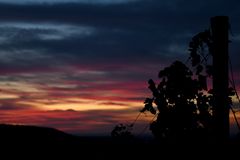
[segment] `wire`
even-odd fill
[[[234,80],[233,69],[231,59],[229,56],[228,60],[229,58],[230,73],[231,79],[230,77],[230,82],[233,88],[239,103],[240,103],[240,99],[238,93],[236,89],[235,81]],[[234,111],[234,110],[230,105],[230,108],[232,112],[236,123],[239,130],[240,130],[240,126],[236,115],[236,111]]]
[[[236,113],[230,105],[230,108],[232,112],[237,125],[237,126],[240,131],[240,125],[237,118],[235,113]]]
[[[230,72],[231,78],[232,86],[235,92],[237,98],[240,104],[240,99],[238,93],[236,89],[236,87],[234,79],[233,70],[232,63],[230,57],[229,58]]]
[[[157,117],[158,113],[156,113],[154,117],[153,117],[149,123],[149,124],[148,123],[138,135],[138,137],[139,137],[146,132],[146,131],[149,126],[150,123],[151,124],[153,122],[156,117]]]
[[[143,112],[138,112],[140,113],[136,116],[135,120],[130,124],[133,126],[134,126],[136,122],[139,118],[142,113]]]

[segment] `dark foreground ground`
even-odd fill
[[[223,144],[219,143],[218,144],[207,142],[186,142],[184,141],[176,143],[170,143],[156,142],[155,140],[149,141],[145,141],[141,139],[114,139],[110,137],[79,137],[71,135],[65,133],[51,128],[47,128],[30,126],[0,125],[0,156],[4,157],[3,159],[46,159],[64,159],[68,160],[75,159],[138,159],[186,159],[214,159],[218,158],[225,159],[230,159],[239,155],[240,151],[240,142],[238,138],[231,139],[229,142]]]

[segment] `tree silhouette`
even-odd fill
[[[113,130],[112,129],[111,135],[113,138],[122,139],[129,139],[133,138],[133,136],[131,132],[133,125],[118,124],[120,125],[116,125]]]
[[[175,142],[179,140],[208,140],[213,137],[213,141],[228,138],[229,128],[228,119],[229,109],[232,104],[231,96],[235,95],[234,88],[228,88],[228,66],[227,62],[228,48],[228,32],[227,34],[228,17],[222,16],[218,17],[213,17],[211,23],[212,25],[211,30],[206,30],[195,35],[189,43],[189,57],[186,63],[176,61],[169,66],[160,71],[158,75],[160,79],[160,83],[156,84],[151,78],[148,82],[149,86],[148,87],[152,93],[152,97],[146,98],[144,108],[139,112],[149,112],[158,118],[150,124],[150,129],[155,137],[161,140],[171,141]],[[124,135],[130,135],[128,128],[122,125],[123,126],[116,126],[111,135],[115,135],[120,137],[124,137]],[[224,73],[218,70],[218,67],[222,68]],[[215,56],[218,54],[222,54],[225,56]],[[190,60],[192,65],[187,64]],[[221,27],[223,23],[225,27]],[[220,92],[222,88],[224,92]],[[218,45],[224,45],[222,47]]]
[[[187,67],[184,63],[177,61],[160,71],[158,76],[161,81],[158,85],[151,79],[148,81],[149,87],[147,87],[151,90],[153,97],[151,98],[146,98],[144,107],[141,112],[149,111],[153,114],[157,114],[157,119],[150,124],[150,129],[155,137],[160,139],[178,140],[192,137],[196,138],[206,138],[206,136],[211,136],[213,129],[213,105],[214,101],[213,90],[208,88],[208,79],[212,78],[212,66],[208,64],[212,50],[212,44],[210,31],[207,30],[198,34],[192,38],[192,40],[189,44],[189,49],[190,55],[189,60],[191,60],[191,68]],[[229,87],[229,96],[234,95],[233,89]],[[231,98],[229,97],[229,104],[233,104]],[[154,104],[156,105],[156,109],[154,108]]]

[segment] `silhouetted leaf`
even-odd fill
[[[200,57],[200,55],[196,54],[192,57],[192,65],[193,67],[199,64],[201,60]]]
[[[158,75],[159,78],[161,78],[165,76],[166,74],[165,70],[161,70]]]
[[[230,97],[228,97],[228,103],[229,105],[233,105],[232,100],[232,98]]]
[[[149,98],[146,98],[144,102],[144,104],[152,104],[153,100],[154,99]]]
[[[152,107],[149,109],[150,113],[151,113],[155,115],[156,114],[156,110]]]
[[[156,110],[153,108],[152,103],[146,103],[143,109],[139,111],[142,112],[148,111],[153,114],[156,114]]]
[[[158,88],[157,89],[161,91],[163,90],[165,85],[166,85],[166,79],[164,77],[163,79],[158,86]]]
[[[157,97],[159,93],[155,85],[155,83],[151,78],[148,82],[149,86],[148,88],[152,91],[153,95],[153,96]]]
[[[214,104],[214,100],[213,96],[208,96],[208,102],[210,106],[213,106]]]
[[[213,75],[213,69],[211,65],[207,65],[206,68],[206,72],[209,77]]]
[[[199,81],[199,85],[200,89],[208,90],[207,89],[207,77],[202,75],[199,75],[198,77]]]
[[[214,93],[213,89],[211,89],[207,92],[210,94],[213,94]]]
[[[155,84],[153,80],[151,79],[149,79],[148,84],[151,85],[155,86]]]
[[[202,65],[198,65],[196,69],[197,69],[196,74],[199,75],[203,70],[203,66]]]
[[[228,89],[228,95],[230,96],[234,96],[235,94],[235,90],[231,87],[229,88]]]

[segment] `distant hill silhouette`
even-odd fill
[[[73,141],[74,137],[74,136],[52,128],[42,127],[33,126],[17,125],[13,125],[1,124],[0,127],[0,139],[1,143],[8,143],[8,144],[12,143],[17,144],[15,143],[22,144],[20,143],[29,144],[43,144],[45,143],[49,144],[64,143]]]
[[[54,159],[59,158],[68,157],[67,159],[83,158],[92,159],[137,159],[141,158],[148,159],[146,158],[173,157],[176,155],[171,153],[179,153],[178,156],[189,157],[193,157],[188,153],[197,154],[201,154],[203,156],[210,153],[215,156],[215,153],[222,153],[214,152],[217,146],[202,144],[198,146],[190,144],[170,144],[158,143],[155,141],[145,141],[142,139],[117,139],[109,137],[83,137],[71,135],[52,128],[32,126],[18,125],[12,125],[0,124],[0,149],[2,157],[8,156],[9,159],[16,156],[23,158],[38,158],[40,157],[48,159],[49,155],[54,156]],[[234,140],[233,144],[224,146],[225,152],[229,150],[233,151],[233,149],[239,147],[239,141]],[[202,145],[204,145],[204,150],[202,150]]]

